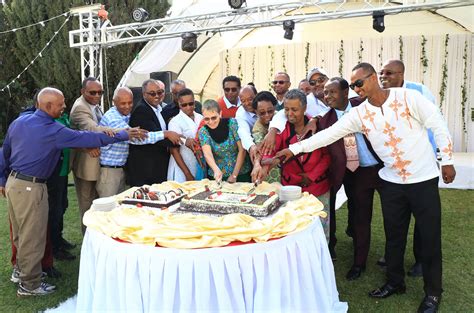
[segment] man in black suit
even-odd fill
[[[133,145],[129,145],[129,154],[127,162],[127,169],[128,183],[132,186],[140,186],[147,184],[161,183],[167,179],[167,173],[170,154],[167,148],[174,145],[179,145],[181,136],[175,132],[166,130],[166,124],[162,114],[162,105],[165,94],[165,87],[163,82],[157,80],[149,79],[142,84],[143,99],[140,101],[131,114],[129,125],[133,127],[139,127],[150,132],[162,132],[162,139],[155,144]]]
[[[354,245],[354,256],[353,265],[345,277],[349,280],[356,280],[365,269],[370,243],[370,228],[372,213],[374,191],[379,189],[381,182],[377,171],[382,167],[382,163],[363,134],[357,133],[342,138],[327,147],[331,156],[331,163],[329,171],[329,178],[331,183],[330,216],[335,217],[335,195],[343,183],[348,200],[348,209],[349,213],[348,228],[351,231]],[[333,77],[324,85],[324,93],[325,101],[331,108],[322,118],[318,119],[317,129],[322,130],[331,126],[339,120],[352,108],[360,104],[362,99],[358,98],[348,99],[349,85],[347,81],[339,77]],[[336,240],[335,235],[336,219],[331,217],[329,249],[334,250]],[[354,154],[347,147],[352,141]],[[331,251],[333,256],[335,251]]]

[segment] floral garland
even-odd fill
[[[268,48],[270,51],[270,73],[271,81],[273,78],[274,74],[275,58],[274,60],[275,55],[274,51],[272,47],[273,46],[268,46]],[[269,80],[268,89],[270,91],[272,91],[272,85],[270,81]]]
[[[323,50],[321,46],[320,52],[321,58],[322,56],[321,63],[321,68],[322,68],[326,67],[324,65],[325,61],[324,57],[325,53],[324,55]]]
[[[225,54],[225,59],[224,57],[226,68],[226,76],[229,76],[230,72],[229,55],[229,51],[230,50],[226,49]]]
[[[242,52],[243,51],[239,50],[238,55],[238,67],[237,72],[241,81],[243,80],[242,65]]]
[[[399,36],[398,40],[399,42],[399,60],[403,62],[404,53],[403,51],[403,47],[404,45],[402,36]]]
[[[343,77],[344,55],[344,47],[343,40],[341,40],[340,43],[340,48],[338,49],[339,63],[339,73],[340,77]]]
[[[309,59],[310,47],[310,43],[306,42],[305,51],[305,73],[308,73],[309,69]]]
[[[383,54],[383,43],[381,43],[380,49],[380,53],[378,54],[379,60],[380,61],[379,68],[382,68],[383,62],[383,58],[382,60]]]
[[[442,66],[442,76],[440,90],[439,94],[440,96],[440,107],[442,107],[444,101],[446,96],[447,81],[448,71],[447,65],[448,49],[449,36],[450,35],[446,34],[444,44],[444,60]]]
[[[421,55],[420,59],[422,66],[423,69],[422,82],[424,85],[424,77],[428,67],[429,63],[426,52],[426,44],[427,40],[424,35],[422,35],[421,50]]]
[[[468,68],[467,64],[468,54],[468,44],[467,39],[465,42],[463,58],[464,62],[463,83],[461,87],[461,110],[463,126],[463,131],[466,135],[467,134],[466,121],[465,116],[466,118],[466,105],[468,97],[467,92],[467,72]]]
[[[360,43],[358,52],[357,53],[358,59],[358,63],[362,63],[364,47],[363,45],[363,41],[364,40],[360,39]]]
[[[254,46],[253,50],[252,61],[252,82],[255,82],[255,65],[256,53],[256,49]]]
[[[283,72],[287,73],[285,72],[287,72],[286,63],[286,53],[284,48],[282,51],[282,64]]]

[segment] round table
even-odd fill
[[[339,301],[335,280],[334,270],[320,221],[316,219],[307,229],[280,239],[267,242],[238,245],[216,248],[194,249],[179,249],[165,248],[120,242],[88,228],[84,238],[81,253],[77,307],[78,312],[106,311],[141,312],[288,312],[300,311],[305,312],[346,312],[348,308],[347,303]]]

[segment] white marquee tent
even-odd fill
[[[331,76],[350,77],[351,68],[361,61],[370,62],[377,70],[385,59],[401,57],[406,65],[405,79],[425,83],[436,97],[453,136],[455,151],[474,152],[474,95],[472,65],[474,41],[474,5],[456,8],[442,9],[435,12],[427,11],[411,12],[385,16],[386,29],[382,34],[372,30],[372,18],[368,16],[296,24],[294,38],[290,41],[283,38],[283,28],[279,26],[230,31],[197,37],[199,48],[193,53],[181,52],[181,37],[149,42],[130,66],[120,84],[133,87],[140,86],[142,81],[148,78],[150,72],[171,71],[177,73],[198,96],[201,100],[214,99],[222,94],[221,82],[224,77],[230,74],[241,76],[243,83],[253,81],[259,90],[269,89],[274,73],[282,70],[288,72],[295,88],[308,69],[317,66],[325,68]],[[180,0],[173,3],[169,13],[173,17],[231,10],[226,0]],[[273,4],[279,1],[248,0],[249,7],[269,2]],[[347,5],[360,6],[360,1],[347,1]],[[310,12],[316,8],[304,8]],[[282,18],[275,13],[274,19]]]

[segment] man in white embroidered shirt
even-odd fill
[[[350,87],[362,97],[368,100],[352,110],[332,126],[299,143],[290,145],[289,149],[281,150],[276,156],[286,159],[303,152],[309,152],[332,143],[350,133],[357,132],[364,132],[384,165],[379,174],[383,182],[381,198],[386,238],[387,280],[383,286],[370,292],[369,297],[384,298],[396,293],[403,293],[407,290],[404,281],[404,254],[410,218],[412,212],[419,225],[422,245],[421,260],[423,269],[425,297],[418,308],[418,312],[436,312],[439,305],[442,291],[441,226],[441,208],[438,187],[439,170],[427,134],[428,127],[433,131],[437,145],[440,149],[442,158],[441,165],[442,176],[445,183],[452,183],[456,174],[453,164],[452,153],[452,142],[449,132],[438,108],[418,92],[402,88],[383,89],[379,86],[376,73],[371,64],[361,63],[353,68]]]

